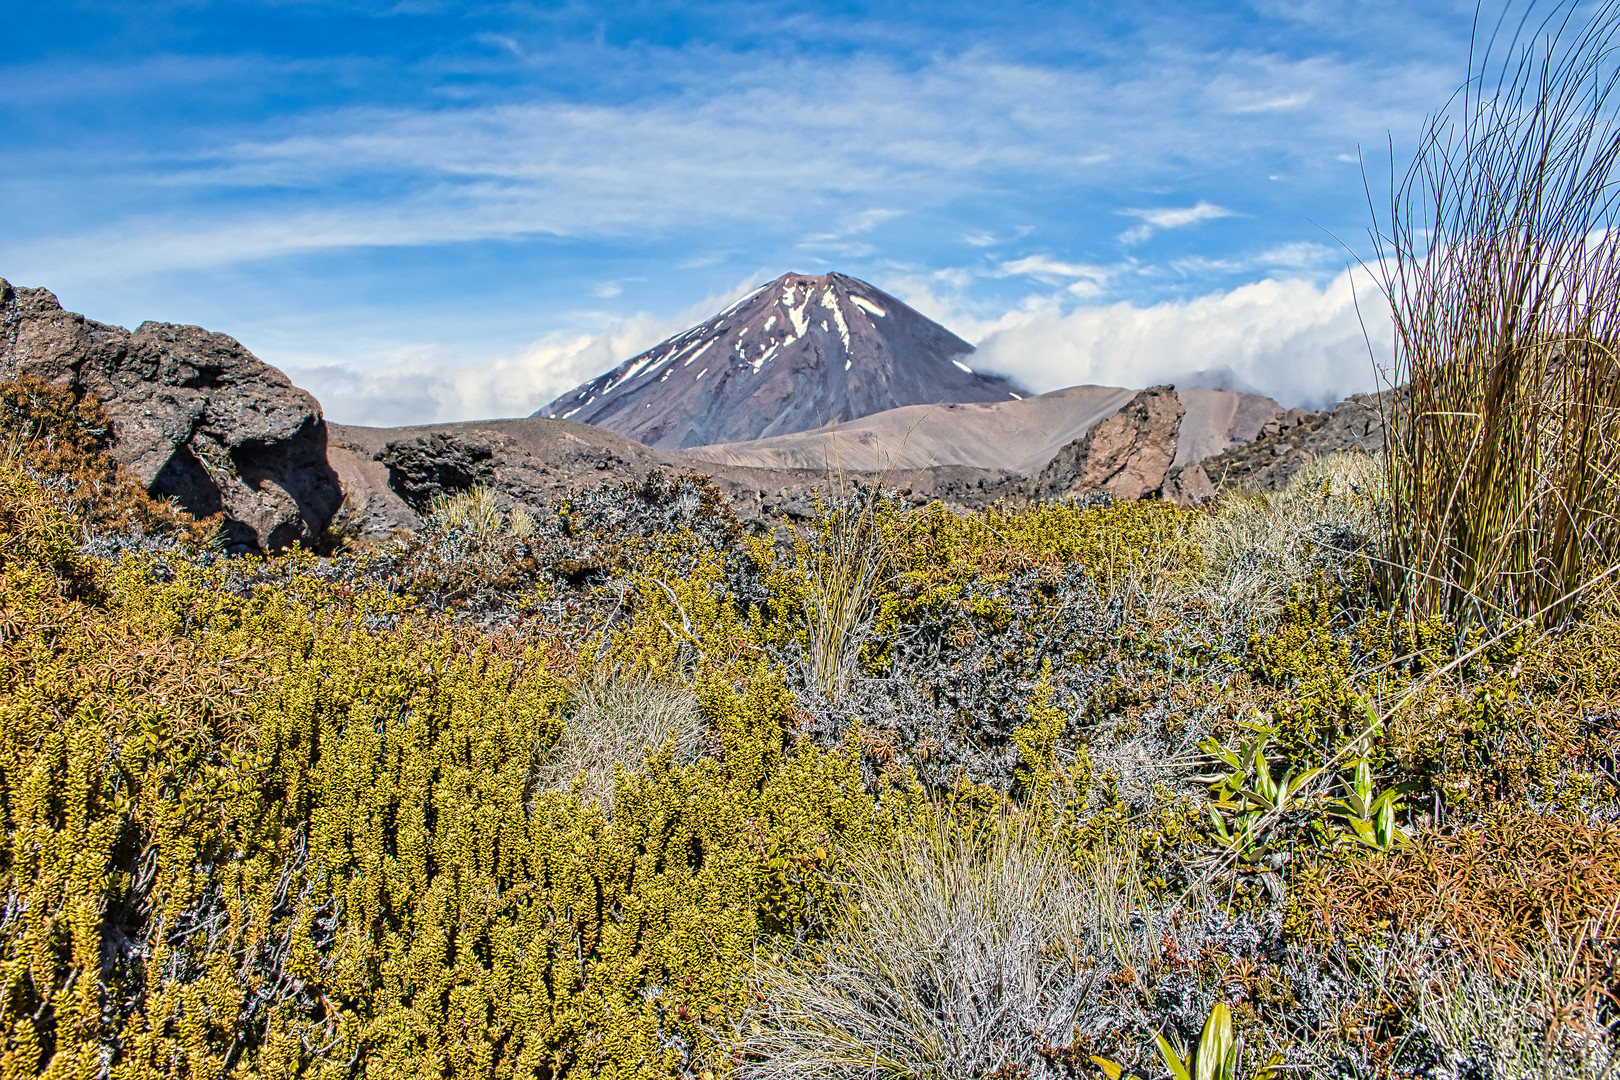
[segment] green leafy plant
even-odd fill
[[[1176,1046],[1162,1033],[1156,1033],[1156,1042],[1161,1058],[1175,1080],[1239,1080],[1243,1043],[1242,1037],[1234,1037],[1230,1011],[1225,1001],[1217,1001],[1207,1016],[1196,1048],[1184,1050]],[[1089,1058],[1109,1080],[1118,1080],[1125,1075],[1123,1067],[1110,1060],[1094,1055]],[[1283,1060],[1281,1054],[1275,1054],[1252,1076],[1252,1080],[1270,1080],[1277,1075]]]
[[[1200,747],[1228,769],[1199,777],[1208,784],[1213,801],[1207,810],[1218,838],[1229,853],[1249,864],[1257,864],[1268,852],[1273,829],[1268,828],[1283,812],[1300,805],[1300,793],[1322,770],[1317,767],[1298,772],[1290,762],[1274,764],[1266,755],[1274,730],[1256,725],[1255,734],[1240,750],[1229,750],[1214,739],[1206,739]]]
[[[1375,789],[1371,764],[1366,758],[1358,758],[1352,764],[1348,781],[1349,795],[1334,801],[1328,815],[1356,843],[1376,851],[1387,851],[1410,842],[1409,835],[1395,822],[1396,813],[1404,808],[1398,788],[1388,788],[1381,791]]]

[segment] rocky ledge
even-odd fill
[[[1389,393],[1352,395],[1331,409],[1314,412],[1293,408],[1265,424],[1254,442],[1232,448],[1202,462],[1209,479],[1219,488],[1242,487],[1263,491],[1281,490],[1310,458],[1344,452],[1378,453],[1384,446],[1384,414],[1389,403]]]

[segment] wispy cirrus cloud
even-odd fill
[[[1127,209],[1119,212],[1123,215],[1140,219],[1140,224],[1120,234],[1120,242],[1129,245],[1141,244],[1159,230],[1183,228],[1206,221],[1233,216],[1235,212],[1201,199],[1197,204],[1189,207],[1142,209]]]
[[[1105,72],[1010,62],[980,53],[938,57],[916,71],[867,56],[754,72],[697,80],[674,96],[609,105],[555,102],[413,109],[345,108],[268,126],[286,129],[121,161],[107,204],[116,216],[100,230],[13,235],[8,256],[58,273],[124,272],[97,257],[74,263],[71,253],[102,249],[114,231],[150,254],[149,269],[207,266],[341,248],[412,246],[531,236],[623,236],[692,228],[747,227],[792,243],[792,220],[869,221],[844,233],[867,235],[894,215],[871,204],[947,214],[958,204],[997,190],[1050,191],[1107,204],[1115,191],[1223,168],[1230,157],[1278,142],[1270,127],[1218,123],[1223,107],[1193,92],[1214,69],[1253,68],[1245,77],[1286,85],[1297,73],[1288,62],[1212,56],[1169,56],[1150,72]],[[1389,110],[1370,104],[1316,115],[1293,130],[1283,149],[1303,166],[1380,128],[1372,118]],[[1368,102],[1405,95],[1396,84],[1411,73],[1371,73],[1356,63],[1305,65],[1313,83]],[[1237,212],[1204,198],[1189,206],[1115,209],[1141,221],[1121,238],[1126,243]],[[839,98],[782,93],[782,85],[838,84]],[[96,169],[69,182],[95,188]],[[810,232],[813,243],[834,232]]]
[[[1002,263],[998,271],[1003,274],[1029,276],[1048,283],[1064,283],[1067,292],[1075,296],[1088,297],[1100,294],[1115,273],[1107,267],[1090,264],[1060,261],[1045,255],[1032,255]]]

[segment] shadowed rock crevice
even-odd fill
[[[149,492],[155,496],[174,499],[187,512],[199,518],[211,516],[224,510],[223,498],[218,486],[211,475],[188,446],[181,446],[174,452],[148,487]]]

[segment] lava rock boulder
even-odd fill
[[[133,332],[66,311],[47,289],[15,287],[0,278],[0,379],[31,375],[100,399],[112,424],[110,452],[158,497],[172,497],[195,516],[223,515],[226,543],[232,551],[268,551],[315,542],[343,500],[338,478],[328,462],[326,426],[316,399],[230,337],[193,326],[145,322]]]
[[[1085,434],[1062,448],[1041,471],[1035,483],[1035,497],[1041,500],[1055,500],[1106,493],[1119,500],[1131,501],[1159,496],[1176,455],[1180,426],[1185,410],[1172,385],[1161,385],[1140,391],[1113,415],[1092,426]]]

